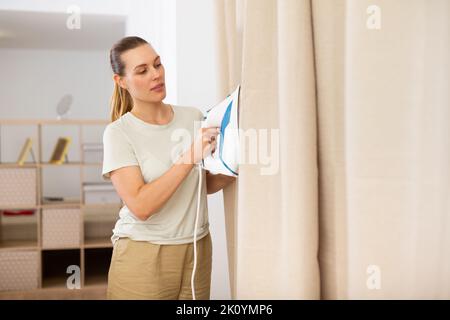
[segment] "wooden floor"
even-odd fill
[[[72,290],[64,288],[50,288],[40,289],[28,291],[19,292],[15,291],[5,292],[0,292],[0,300],[97,300],[106,299],[106,286],[91,286],[80,289],[74,289]]]

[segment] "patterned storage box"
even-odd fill
[[[44,249],[53,248],[78,248],[80,244],[81,209],[77,208],[51,208],[51,209],[42,209],[42,246]]]
[[[17,207],[31,205],[36,205],[36,190],[37,186],[36,181],[36,175],[37,173],[36,168],[0,168],[0,206],[13,206]]]
[[[38,260],[38,251],[26,250],[22,251],[0,251],[0,291],[25,290],[30,290],[38,288]]]

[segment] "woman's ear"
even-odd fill
[[[124,89],[127,89],[125,82],[123,78],[117,74],[114,74],[113,77],[114,82],[119,86]]]

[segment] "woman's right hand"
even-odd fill
[[[220,127],[210,127],[206,128],[199,128],[198,133],[194,141],[188,151],[186,155],[189,160],[189,163],[193,163],[196,164],[209,155],[214,152],[217,144],[217,136],[220,131]]]

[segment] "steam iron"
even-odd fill
[[[212,174],[220,174],[238,177],[239,159],[239,104],[240,84],[239,86],[221,102],[206,111],[206,115],[202,123],[202,128],[211,127],[220,127],[220,132],[217,137],[217,146],[215,151],[210,155],[202,160],[202,168],[206,169]]]

